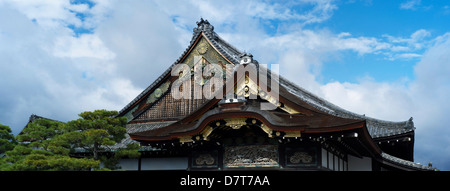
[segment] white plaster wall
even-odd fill
[[[120,165],[121,167],[122,168],[117,170],[138,170],[138,165],[139,159],[121,159],[119,163],[119,167]]]

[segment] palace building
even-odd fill
[[[316,96],[277,74],[277,71],[257,62],[251,54],[243,52],[228,43],[215,32],[213,26],[206,20],[201,19],[194,30],[189,46],[173,64],[140,94],[120,111],[118,115],[127,117],[127,137],[117,147],[138,141],[141,145],[141,157],[137,159],[124,159],[121,163],[123,170],[255,170],[259,169],[272,170],[367,171],[396,170],[435,170],[434,168],[413,162],[415,128],[412,118],[399,122],[385,121],[350,112]]]

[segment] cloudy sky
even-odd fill
[[[202,17],[209,20],[218,34],[239,49],[253,54],[255,59],[264,64],[280,64],[280,74],[308,90],[350,111],[385,120],[403,121],[413,117],[416,126],[415,161],[424,164],[432,161],[434,166],[443,170],[450,170],[450,99],[450,1],[398,0],[394,1],[348,0],[315,0],[281,1],[256,0],[250,1],[166,1],[136,0],[130,1],[104,0],[0,0],[0,123],[10,126],[15,134],[19,133],[32,113],[61,121],[75,120],[82,111],[99,109],[120,110],[150,84],[179,57],[189,43],[195,23]]]

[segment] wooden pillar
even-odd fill
[[[141,171],[141,156],[139,156],[138,161],[138,171]],[[141,154],[142,156],[142,153]]]

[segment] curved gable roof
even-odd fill
[[[281,76],[280,75],[278,80],[280,87],[280,92],[284,91],[285,97],[293,97],[309,105],[308,108],[313,108],[324,113],[343,118],[359,120],[366,120],[368,131],[372,138],[384,137],[389,136],[407,133],[415,130],[414,124],[411,117],[409,120],[397,122],[387,121],[373,118],[362,115],[346,110],[327,101],[317,96],[298,86],[294,83]],[[170,76],[170,73],[173,66],[182,62],[183,60],[190,52],[201,37],[206,38],[216,51],[233,64],[238,65],[240,61],[240,57],[244,54],[239,50],[225,41],[214,31],[214,27],[206,20],[201,19],[197,24],[197,27],[193,29],[193,35],[189,45],[179,58],[151,84],[145,89],[119,112],[118,116],[124,116],[140,103],[139,102],[147,96]],[[259,69],[266,69],[269,73],[273,71],[260,65],[259,66],[257,61],[254,62]]]

